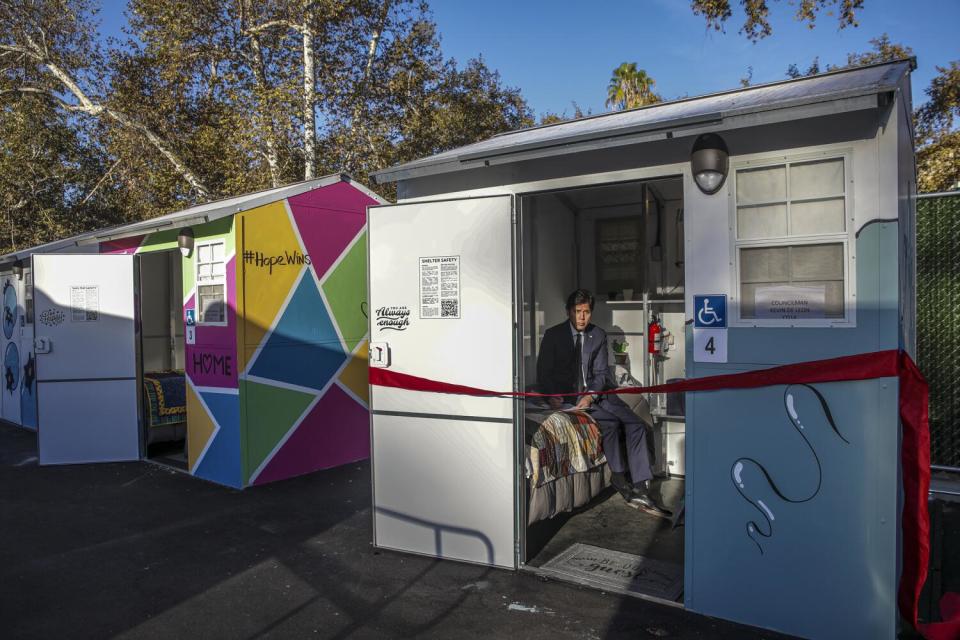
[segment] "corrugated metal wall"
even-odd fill
[[[917,201],[917,284],[918,352],[919,365],[930,386],[931,455],[933,464],[960,467],[960,190],[953,193],[919,197]]]

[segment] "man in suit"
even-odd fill
[[[568,319],[545,332],[538,355],[537,366],[538,387],[542,393],[592,393],[547,399],[552,409],[558,410],[566,402],[590,413],[600,428],[603,448],[612,474],[611,483],[631,506],[659,517],[670,517],[671,513],[656,501],[650,490],[651,471],[644,424],[616,394],[596,394],[614,387],[609,372],[607,338],[604,330],[590,323],[595,300],[590,291],[579,289],[570,294],[566,302]],[[621,433],[624,437],[625,447],[621,441]],[[625,475],[629,469],[630,481]]]

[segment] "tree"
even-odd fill
[[[370,174],[391,164],[442,151],[534,122],[520,91],[504,85],[500,76],[480,59],[460,65],[442,55],[439,36],[425,4],[416,0],[194,0],[172,3],[167,0],[128,0],[127,40],[101,43],[96,36],[96,0],[0,0],[0,207],[0,253],[108,224],[144,219],[195,204],[217,194],[238,194],[323,174],[347,171],[368,184]]]
[[[102,198],[110,188],[109,179],[116,165],[109,165],[99,152],[84,141],[85,133],[69,125],[67,117],[47,95],[28,94],[0,103],[0,239],[4,251],[17,250],[45,242],[53,238],[73,235],[93,226],[102,226],[119,222],[119,218],[108,208],[101,206]]]
[[[653,92],[654,80],[642,69],[637,69],[637,63],[628,63],[624,62],[614,70],[609,83],[606,105],[615,109],[630,109],[650,104],[661,102],[662,98]]]
[[[814,28],[818,14],[822,11],[837,15],[839,29],[857,25],[856,12],[862,9],[864,0],[798,0],[795,19],[806,23],[809,28]],[[745,20],[739,32],[754,42],[772,35],[772,27],[769,22],[769,0],[739,0],[745,15]],[[695,15],[704,15],[708,28],[723,32],[725,24],[732,16],[731,0],[691,0],[691,7]]]
[[[960,188],[960,131],[957,127],[957,120],[960,115],[960,61],[952,61],[947,67],[936,66],[938,74],[925,91],[929,100],[915,110],[913,116],[919,192],[936,192]],[[871,49],[866,52],[848,54],[844,65],[826,65],[828,71],[910,58],[914,54],[910,47],[892,42],[886,33],[870,41]],[[791,64],[786,71],[789,77],[795,78],[820,72],[819,61],[816,57],[806,72],[800,72],[796,64]]]
[[[938,74],[926,90],[928,102],[916,110],[916,128],[918,176],[918,190],[922,192],[935,192],[960,189],[960,129],[956,126],[960,113],[960,61],[951,61],[947,67],[937,67]]]
[[[47,95],[64,112],[107,120],[113,125],[137,134],[169,163],[200,197],[209,197],[212,192],[179,153],[172,142],[145,124],[134,113],[121,110],[110,104],[103,57],[93,29],[92,18],[96,12],[88,0],[0,0],[0,50],[5,60],[2,90],[6,93],[31,93]]]

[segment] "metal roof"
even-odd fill
[[[15,262],[36,253],[45,253],[98,242],[139,235],[213,221],[228,216],[340,182],[347,182],[381,203],[386,203],[383,199],[345,174],[332,174],[323,177],[206,203],[146,220],[101,229],[0,256],[0,265]]]
[[[423,176],[481,166],[492,159],[526,152],[523,160],[545,154],[546,149],[567,148],[571,151],[582,150],[575,146],[583,143],[657,131],[665,132],[690,127],[721,124],[730,117],[872,95],[895,90],[904,74],[915,67],[915,60],[909,59],[829,72],[823,74],[668,102],[543,126],[523,129],[498,135],[483,141],[389,168],[373,174],[378,183]]]

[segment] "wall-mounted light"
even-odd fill
[[[12,271],[19,281],[23,279],[23,266],[19,263],[15,263],[12,267]]]
[[[194,248],[195,240],[194,233],[191,227],[186,227],[181,229],[177,239],[178,246],[183,257],[188,258],[191,256]]]
[[[718,135],[711,133],[707,133],[700,136],[695,140],[691,154],[691,166],[694,179],[699,189],[707,195],[715,194],[724,184],[729,168],[729,154],[724,140]]]

